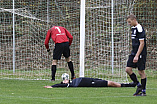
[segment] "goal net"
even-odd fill
[[[1,55],[0,60],[0,72],[1,78],[8,78],[31,79],[51,79],[51,72],[52,54],[50,57],[47,53],[44,44],[45,38],[47,31],[50,27],[51,23],[62,26],[68,29],[74,37],[73,42],[71,48],[71,57],[74,64],[75,72],[77,77],[79,77],[79,54],[80,46],[79,48],[80,32],[80,1],[76,0],[71,1],[69,0],[32,0],[34,1],[26,0],[15,0],[15,9],[13,10],[13,4],[12,0],[1,0],[0,7],[0,34],[0,48],[1,46],[0,55]],[[126,21],[125,17],[131,12],[134,4],[134,0],[113,0],[113,15],[112,12],[112,0],[86,0],[85,11],[86,11],[85,20],[85,68],[84,72],[86,77],[94,77],[121,82],[123,81],[127,81],[127,76],[125,72],[126,63],[129,52],[129,41],[128,30]],[[65,72],[70,74],[70,72],[65,61],[64,57],[62,57],[57,66],[56,79],[60,79],[61,74]],[[13,56],[13,12],[15,16],[15,56]],[[54,49],[54,44],[51,39],[50,43],[51,51]],[[15,72],[13,72],[13,57],[15,57]]]
[[[125,71],[126,63],[128,57],[129,51],[129,38],[127,25],[126,21],[126,17],[131,11],[132,7],[134,3],[133,1],[121,0],[113,0],[113,6],[112,4],[112,0],[89,0],[91,1],[86,1],[86,31],[85,38],[86,36],[85,55],[85,75],[92,77],[104,78],[108,80],[109,79],[110,80],[111,79],[119,82],[124,81],[122,82],[127,82],[127,75]],[[113,7],[113,11],[112,13],[112,9]]]
[[[75,0],[73,2],[61,0],[24,0],[14,0],[14,10],[13,7],[13,0],[1,0],[0,7],[0,33],[3,35],[0,35],[0,48],[1,46],[0,55],[1,55],[0,60],[0,78],[8,78],[31,79],[51,79],[51,72],[52,56],[53,55],[49,56],[44,45],[44,43],[47,31],[50,27],[52,23],[56,25],[62,26],[68,29],[74,35],[74,40],[71,47],[72,52],[71,52],[75,67],[77,74],[77,69],[79,61],[78,51],[79,51],[78,43],[79,39],[79,1]],[[62,56],[62,60],[58,62],[57,68],[56,79],[61,79],[61,74],[66,72],[70,74],[66,62]],[[13,19],[14,19],[15,37],[15,56],[13,56]],[[51,50],[52,52],[54,48],[54,44],[51,39],[50,44]],[[13,62],[15,62],[15,71],[13,71]],[[13,12],[15,17],[13,18]],[[13,57],[16,59],[13,61]]]

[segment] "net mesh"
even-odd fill
[[[149,76],[156,77],[157,75],[156,71],[157,69],[157,5],[156,7],[157,3],[156,0],[143,0],[145,1],[140,0],[139,1],[135,1],[134,10],[133,8],[133,13],[138,16],[138,18],[137,16],[139,22],[144,28],[146,32],[147,44],[147,55],[146,70],[147,70],[151,72],[151,75]]]
[[[118,80],[123,81],[121,80],[125,81],[127,80],[125,70],[126,63],[127,57],[129,53],[129,38],[127,33],[128,31],[127,25],[125,19],[125,18],[129,13],[127,6],[132,6],[132,2],[122,1],[124,0],[118,1],[114,1],[114,8],[113,21],[114,30],[113,28],[114,40],[114,63],[113,61],[114,66],[114,70],[112,71],[112,20],[112,14],[111,9],[112,11],[112,5],[111,0],[104,0],[106,1],[98,0],[97,1],[97,2],[93,1],[86,1],[86,32],[86,56],[85,60],[86,64],[87,76],[102,77],[106,79],[111,79],[116,81],[119,76]]]
[[[55,1],[47,0],[24,0],[26,1],[15,0],[15,11],[14,9],[15,15],[15,53],[16,51],[15,60],[15,73],[13,73],[13,61],[12,63],[13,57],[13,31],[12,26],[13,22],[13,8],[12,10],[13,5],[12,1],[4,0],[1,1],[0,14],[2,15],[1,20],[1,30],[2,36],[0,37],[1,41],[1,63],[1,73],[3,78],[13,78],[36,79],[50,79],[51,74],[51,70],[52,56],[48,56],[48,55],[45,48],[44,43],[47,31],[50,27],[52,23],[58,25],[65,27],[74,35],[78,34],[77,36],[79,36],[79,6],[79,2],[75,1],[74,2],[66,1],[67,2],[59,0],[61,1],[53,0]],[[56,74],[57,78],[55,79],[60,79],[60,75],[65,72],[69,72],[68,67],[67,69],[67,64],[64,60],[64,58],[62,58],[62,60],[58,62],[58,70]],[[77,51],[73,51],[70,53],[75,55],[71,57],[75,60],[76,64],[77,63],[79,62],[75,59],[77,58],[78,59]],[[77,38],[80,39],[75,37],[74,36],[75,40],[72,45],[73,49],[71,50],[79,50],[79,49],[76,44],[74,48],[73,44],[77,43]],[[51,39],[50,43],[51,51],[54,49],[54,44]]]
[[[46,33],[52,23],[67,28],[73,36],[73,42],[71,46],[71,57],[74,64],[75,71],[77,78],[79,75],[79,61],[80,23],[80,1],[76,0],[70,1],[72,0],[15,0],[15,43],[15,73],[13,73],[13,9],[13,4],[12,0],[1,0],[0,3],[0,49],[1,47],[0,53],[1,57],[0,58],[0,78],[40,79],[51,79],[51,69],[52,57],[47,54],[44,44]],[[146,30],[147,35],[148,51],[147,64],[146,68],[155,71],[157,66],[156,49],[156,43],[157,39],[156,30],[157,25],[155,21],[157,20],[156,13],[156,4],[155,0],[151,0],[151,2],[148,0],[114,0],[113,19],[113,24],[114,46],[114,50],[112,50],[112,5],[111,0],[86,0],[86,25],[85,29],[86,33],[85,52],[85,77],[96,77],[121,82],[127,81],[125,70],[127,58],[131,50],[130,29],[127,25],[125,17],[130,13],[134,13],[138,18],[140,23]],[[61,79],[61,74],[66,73],[70,74],[70,72],[65,61],[64,57],[58,62],[57,68],[56,79]],[[112,51],[114,51],[114,69],[112,74]],[[51,39],[50,43],[51,51],[54,49],[54,44]]]

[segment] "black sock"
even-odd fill
[[[139,84],[139,82],[135,74],[136,73],[132,73],[130,76],[131,79],[134,83]]]
[[[56,66],[57,65],[52,65],[51,68],[52,76],[52,80],[55,80]]]
[[[68,66],[70,70],[72,76],[76,75],[74,74],[74,70],[72,61],[70,61],[69,63],[68,61]]]
[[[145,79],[141,79],[142,88],[145,93],[146,88],[146,84],[147,78],[143,78]]]
[[[121,87],[136,87],[134,85],[130,84],[121,84]]]

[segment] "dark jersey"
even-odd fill
[[[144,46],[142,51],[140,55],[146,55],[147,54],[146,45],[146,37],[144,28],[139,24],[137,26],[133,27],[132,28],[132,32],[131,36],[132,42],[132,48],[131,55],[136,55],[137,52],[140,44],[140,40],[144,40]]]
[[[107,87],[108,83],[108,81],[100,79],[95,78],[91,78],[81,77],[79,78],[75,78],[77,79],[72,80],[72,82],[68,84],[57,84],[51,86],[53,87]]]

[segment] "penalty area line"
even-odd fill
[[[93,98],[91,99],[97,98],[95,99],[100,98],[111,97],[120,98],[118,97],[122,98],[129,97],[135,97],[133,96],[109,96],[95,97],[36,97],[22,96],[18,96],[4,95],[0,95],[0,97],[3,97],[7,98],[5,97],[12,98],[19,98],[32,99],[73,99],[71,98],[75,99],[79,99],[78,98],[82,99]]]

